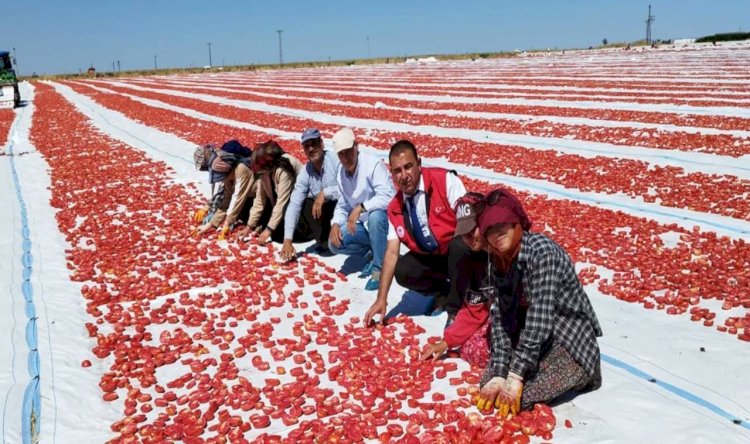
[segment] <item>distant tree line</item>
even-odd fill
[[[711,42],[734,41],[750,39],[750,32],[731,32],[729,33],[719,33],[703,37],[696,39],[697,43]]]

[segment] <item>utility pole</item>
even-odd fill
[[[113,68],[112,72],[115,73],[115,66],[116,64],[114,60],[112,63],[112,68]]]
[[[370,37],[368,36],[366,37],[367,45],[367,54],[368,60],[371,56],[370,55]]]
[[[212,59],[211,48],[212,42],[207,42],[209,55],[209,67],[212,67]]]
[[[652,24],[655,20],[655,16],[651,16],[651,5],[649,5],[648,12],[648,17],[646,21],[646,40],[647,44],[651,44],[652,43],[651,38],[651,26]]]
[[[153,55],[154,61],[154,70],[157,70],[157,55]]]
[[[117,71],[120,72],[121,72],[120,63],[119,59],[118,61],[117,59]]]
[[[277,30],[278,35],[279,51],[279,63],[281,67],[283,64],[283,60],[282,41],[282,34],[283,30]]]
[[[13,56],[15,68],[15,70],[17,77],[20,77],[20,71],[18,67],[17,57],[16,48],[14,47],[12,47],[14,55]]]

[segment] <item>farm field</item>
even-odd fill
[[[750,43],[696,46],[679,49],[575,51],[513,58],[155,77],[23,83],[24,107],[0,111],[0,226],[3,230],[0,287],[6,289],[0,310],[0,391],[2,395],[2,442],[23,442],[35,427],[40,442],[447,442],[461,434],[489,443],[505,434],[518,441],[573,443],[608,442],[750,442]],[[361,320],[374,298],[345,257],[306,255],[290,265],[278,261],[279,244],[240,244],[235,236],[191,238],[192,215],[210,193],[205,172],[195,171],[192,155],[195,145],[235,138],[248,145],[271,138],[304,162],[299,136],[305,128],[319,127],[329,148],[331,135],[344,125],[354,128],[363,151],[385,159],[391,143],[404,138],[414,141],[425,165],[455,169],[471,190],[483,191],[501,184],[519,193],[537,231],[548,233],[570,253],[601,322],[602,388],[551,407],[555,417],[540,415],[535,423],[479,415],[470,398],[482,372],[456,357],[426,363],[414,359],[429,340],[441,336],[446,316],[397,317],[386,328],[364,328]],[[398,305],[405,291],[393,282],[388,309]]]

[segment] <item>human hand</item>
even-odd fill
[[[343,240],[343,236],[341,232],[340,226],[337,224],[332,224],[331,229],[329,235],[329,240],[332,245],[337,248],[340,248]]]
[[[197,210],[193,216],[193,221],[197,223],[202,223],[204,219],[208,212],[208,209],[204,207]]]
[[[500,396],[501,400],[498,407],[500,417],[507,417],[509,412],[514,415],[520,412],[520,407],[523,389],[523,379],[518,375],[514,373],[509,373],[504,386],[503,391]]]
[[[280,254],[282,261],[286,262],[292,260],[296,258],[296,251],[293,245],[292,240],[286,238],[283,243],[282,248]]]
[[[225,224],[224,224],[221,229],[220,233],[218,237],[218,240],[225,240],[226,237],[230,230],[230,229],[229,225]]]
[[[347,226],[348,232],[352,235],[354,235],[356,231],[356,225],[359,220],[362,210],[362,205],[357,205],[352,211],[349,215],[347,222]]]
[[[258,239],[258,243],[261,245],[271,241],[271,237],[272,233],[271,230],[270,230],[266,228],[259,234]]]
[[[373,319],[375,315],[380,315],[380,323],[384,322],[386,312],[387,302],[377,299],[367,311],[364,317],[364,325],[367,327],[374,323]]]
[[[506,379],[501,377],[493,377],[480,389],[479,398],[477,402],[477,408],[481,410],[491,410],[495,407],[499,407],[500,405],[501,394],[504,390]]]
[[[322,190],[317,195],[312,208],[312,215],[315,220],[320,219],[322,212],[322,208],[325,201],[325,196]]]
[[[237,239],[240,241],[245,242],[249,241],[249,235],[251,234],[252,230],[249,226],[245,226],[237,232]]]
[[[443,340],[439,342],[434,344],[428,344],[425,348],[421,356],[420,355],[420,360],[424,360],[432,358],[433,361],[445,353],[448,348],[448,344]]]

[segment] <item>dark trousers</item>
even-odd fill
[[[327,245],[331,227],[331,222],[337,201],[327,201],[323,204],[321,214],[318,220],[314,218],[312,212],[314,202],[314,198],[306,198],[303,204],[298,225],[296,230],[303,233],[307,240],[313,239],[323,245]],[[296,236],[295,232],[295,241],[297,241]]]
[[[258,227],[265,227],[272,215],[273,206],[269,203],[263,207],[263,210],[257,224]],[[310,240],[310,236],[304,232],[304,223],[300,220],[295,229],[294,236],[294,242],[302,242]],[[284,220],[283,216],[277,227],[272,231],[271,238],[273,242],[283,243],[284,237]],[[253,199],[248,198],[239,215],[238,219],[244,223],[248,220],[250,211],[253,205]]]
[[[395,270],[395,277],[398,284],[408,289],[427,295],[446,296],[445,310],[450,314],[456,314],[463,303],[463,299],[467,290],[475,279],[474,276],[486,269],[487,257],[485,252],[472,252],[460,238],[455,238],[449,244],[447,256],[441,255],[428,255],[411,252],[399,257]]]

